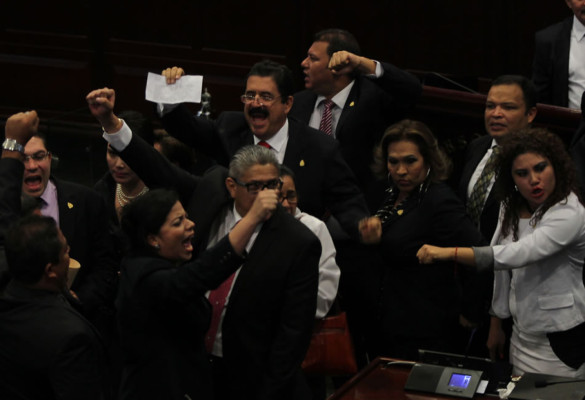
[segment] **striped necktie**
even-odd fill
[[[335,105],[335,103],[328,99],[324,99],[321,103],[323,104],[323,111],[319,129],[320,130],[328,135],[332,136],[332,109]]]
[[[500,151],[500,147],[494,146],[491,154],[483,170],[473,188],[467,204],[467,210],[469,215],[477,226],[479,226],[480,217],[483,209],[491,180],[497,175],[497,157]]]

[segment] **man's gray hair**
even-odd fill
[[[253,166],[256,165],[260,165],[273,164],[278,172],[280,166],[275,154],[271,150],[259,145],[248,145],[239,149],[232,158],[229,165],[229,176],[237,179],[241,179],[245,172]]]

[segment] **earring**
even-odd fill
[[[157,242],[153,247],[157,250],[161,249],[160,248],[160,246]]]
[[[517,185],[514,185],[514,188],[516,192],[518,192],[518,188]]]

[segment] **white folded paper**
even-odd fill
[[[188,102],[193,103],[201,103],[201,98],[203,75],[184,75],[173,84],[167,84],[164,76],[152,73],[148,73],[145,95],[146,100],[153,102],[167,104],[176,104]]]

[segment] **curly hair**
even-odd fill
[[[387,162],[388,152],[388,148],[391,143],[401,141],[409,141],[416,144],[424,160],[430,168],[429,176],[431,181],[435,182],[447,179],[451,169],[451,162],[442,149],[439,147],[438,142],[427,125],[420,121],[405,119],[387,128],[380,142],[374,150],[374,161],[372,167],[373,172],[380,178],[386,177],[388,173]]]
[[[554,171],[555,181],[555,186],[551,194],[537,210],[532,217],[531,223],[537,223],[548,209],[557,203],[565,200],[572,191],[579,197],[579,192],[577,188],[576,171],[572,160],[568,153],[562,140],[556,135],[544,128],[526,128],[515,133],[504,136],[500,143],[502,147],[498,160],[501,176],[497,179],[496,194],[501,201],[503,206],[502,235],[506,236],[512,231],[514,240],[518,239],[519,212],[523,207],[527,207],[527,202],[516,188],[512,173],[512,166],[516,158],[520,155],[528,153],[537,154],[549,160]]]

